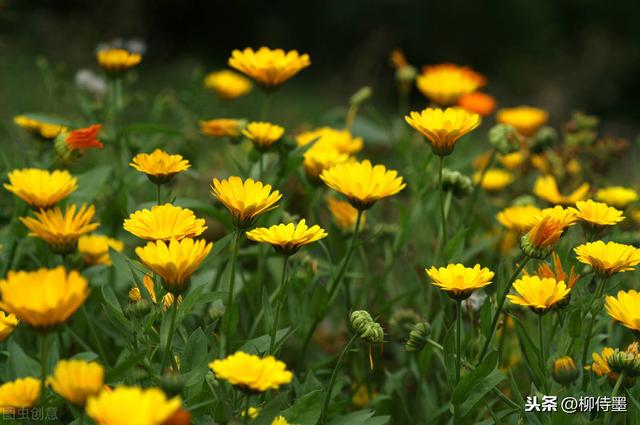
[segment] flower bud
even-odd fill
[[[146,316],[151,310],[151,306],[150,302],[143,298],[140,299],[140,300],[133,302],[128,303],[124,310],[125,316],[129,318],[141,318]]]
[[[488,134],[490,143],[500,154],[504,155],[518,151],[519,149],[520,138],[514,128],[507,124],[497,124],[490,129]]]
[[[406,65],[397,69],[395,73],[395,77],[400,87],[405,88],[410,88],[416,78],[418,73],[415,67],[410,65]]]
[[[533,140],[531,147],[531,151],[534,153],[541,153],[552,145],[557,141],[558,137],[557,132],[552,127],[546,126],[540,129],[536,134]]]
[[[415,325],[409,334],[405,347],[408,352],[418,352],[422,350],[426,344],[429,338],[431,331],[431,327],[429,323],[425,322],[420,322]]]
[[[372,344],[375,343],[381,343],[384,339],[384,331],[381,325],[375,321],[367,311],[361,310],[356,310],[351,313],[350,317],[351,325],[358,335],[363,339]]]
[[[170,397],[174,397],[180,394],[186,383],[186,380],[184,376],[178,373],[172,372],[168,372],[159,378],[159,385],[162,390]]]
[[[540,260],[548,257],[554,249],[554,245],[542,246],[536,246],[532,244],[527,233],[521,237],[520,242],[520,246],[522,253],[531,258]]]
[[[626,377],[635,377],[640,376],[640,357],[638,354],[631,351],[621,351],[617,348],[612,355],[606,358],[607,363],[612,372],[619,374],[624,373]]]
[[[390,318],[389,323],[392,334],[402,335],[402,338],[413,329],[414,325],[421,320],[420,316],[412,309],[399,309],[394,311],[394,312]]]
[[[552,375],[554,380],[560,384],[565,385],[575,381],[579,375],[579,371],[573,358],[569,356],[558,357],[554,362],[553,365]]]
[[[372,88],[368,86],[365,86],[360,88],[357,92],[352,95],[348,103],[351,105],[359,106],[372,96],[373,92]]]
[[[457,171],[448,169],[443,169],[442,180],[443,190],[452,192],[457,198],[463,198],[471,194],[473,190],[473,185],[470,178]]]

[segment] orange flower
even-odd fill
[[[577,220],[573,212],[560,206],[543,210],[539,216],[535,217],[533,221],[534,225],[521,239],[521,249],[528,257],[541,259],[545,258],[550,254],[567,227],[572,226]]]
[[[69,133],[66,138],[66,144],[69,149],[74,150],[93,148],[102,148],[103,144],[97,138],[102,126],[99,124],[95,124],[88,127],[74,130]]]
[[[553,278],[557,281],[564,281],[569,288],[573,288],[575,284],[580,278],[580,274],[574,273],[574,267],[572,266],[568,275],[563,269],[559,256],[554,252],[552,255],[552,265],[546,262],[539,264],[539,265],[535,274],[541,278]]]
[[[458,106],[469,111],[474,112],[482,116],[487,116],[493,113],[496,107],[496,102],[494,97],[485,93],[476,91],[462,96],[458,100]]]

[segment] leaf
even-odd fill
[[[121,308],[118,300],[113,290],[110,285],[102,285],[101,288],[103,297],[105,301],[104,305],[107,311],[114,320],[116,325],[120,325],[120,331],[128,334],[132,332],[133,328],[131,323],[124,315]]]
[[[105,382],[109,382],[118,381],[122,380],[125,376],[129,375],[130,369],[136,365],[144,360],[147,353],[144,351],[137,353],[133,353],[128,357],[124,360],[119,363],[113,368],[107,370],[105,378]]]
[[[447,331],[444,338],[443,349],[443,353],[456,353],[455,344],[455,335],[454,324],[452,324]],[[448,382],[452,389],[455,381],[455,359],[453,355],[444,356]]]
[[[448,263],[452,258],[456,258],[462,251],[464,242],[468,232],[470,228],[466,227],[457,231],[454,236],[449,239],[445,245],[443,252],[442,257],[444,263]]]
[[[195,386],[197,387],[201,385],[208,371],[207,365],[208,360],[207,338],[201,328],[197,328],[191,335],[187,341],[182,353],[181,363],[183,366],[181,371],[184,375],[186,382],[185,387]]]
[[[382,416],[374,417],[375,412],[371,410],[360,410],[355,412],[335,418],[329,422],[329,425],[383,425],[387,423],[390,417],[386,416]]]
[[[265,405],[265,407],[261,409],[260,414],[252,421],[252,425],[270,425],[274,418],[279,415],[286,403],[288,397],[288,393],[287,392],[280,394]]]
[[[533,342],[528,333],[521,323],[519,319],[513,318],[516,326],[516,331],[526,362],[525,362],[531,371],[532,377],[539,389],[542,388],[542,383],[544,375],[540,369],[539,352],[537,345]]]
[[[28,356],[16,342],[14,339],[9,339],[8,346],[8,361],[7,366],[9,370],[9,374],[11,378],[20,378],[29,376],[40,377],[40,363]]]
[[[480,365],[474,370],[462,377],[455,390],[452,396],[452,403],[458,405],[460,417],[466,416],[477,403],[489,392],[507,377],[503,373],[496,369],[498,364],[498,356],[497,352],[493,351],[488,354]]]
[[[91,203],[95,198],[99,191],[106,182],[112,171],[112,167],[108,166],[100,166],[82,174],[76,175],[78,188],[74,193],[69,196],[70,203],[75,203],[79,204],[86,203]]]
[[[248,341],[237,350],[239,351],[243,351],[249,354],[254,354],[261,355],[267,352],[269,347],[270,341],[270,335],[263,335]],[[285,327],[287,328],[279,329],[276,333],[276,347],[289,333],[290,327]]]
[[[321,390],[317,390],[306,394],[296,400],[292,406],[281,413],[291,424],[308,425],[315,425],[320,418],[325,392]]]
[[[328,306],[329,300],[329,296],[327,291],[323,285],[316,285],[312,294],[309,308],[310,316],[315,320],[322,318]]]
[[[491,330],[492,314],[492,308],[491,299],[487,298],[482,306],[480,310],[480,329],[481,333],[486,339],[490,337]]]
[[[121,130],[122,135],[137,133],[158,134],[162,134],[176,136],[183,136],[183,134],[180,130],[168,127],[153,123],[139,123],[137,124],[129,125]]]

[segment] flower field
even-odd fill
[[[197,96],[186,92],[174,98],[139,87],[148,76],[144,53],[132,46],[102,46],[95,54],[94,70],[78,75],[66,113],[31,111],[3,119],[17,137],[0,154],[0,410],[4,423],[131,425],[239,424],[272,425],[497,424],[638,424],[640,403],[640,294],[637,290],[640,224],[636,175],[617,168],[638,149],[621,135],[604,133],[599,117],[580,112],[555,118],[541,105],[507,105],[491,94],[491,75],[450,62],[417,66],[398,49],[388,55],[397,107],[376,108],[378,87],[363,86],[326,118],[293,122],[283,98],[298,75],[313,73],[313,52],[264,47],[235,49],[224,59],[228,67],[197,75]],[[181,125],[164,120],[168,110]]]

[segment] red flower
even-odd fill
[[[96,138],[101,129],[102,125],[98,124],[94,124],[86,128],[77,129],[70,132],[66,139],[66,144],[69,149],[74,150],[94,148],[102,148],[103,144]]]

